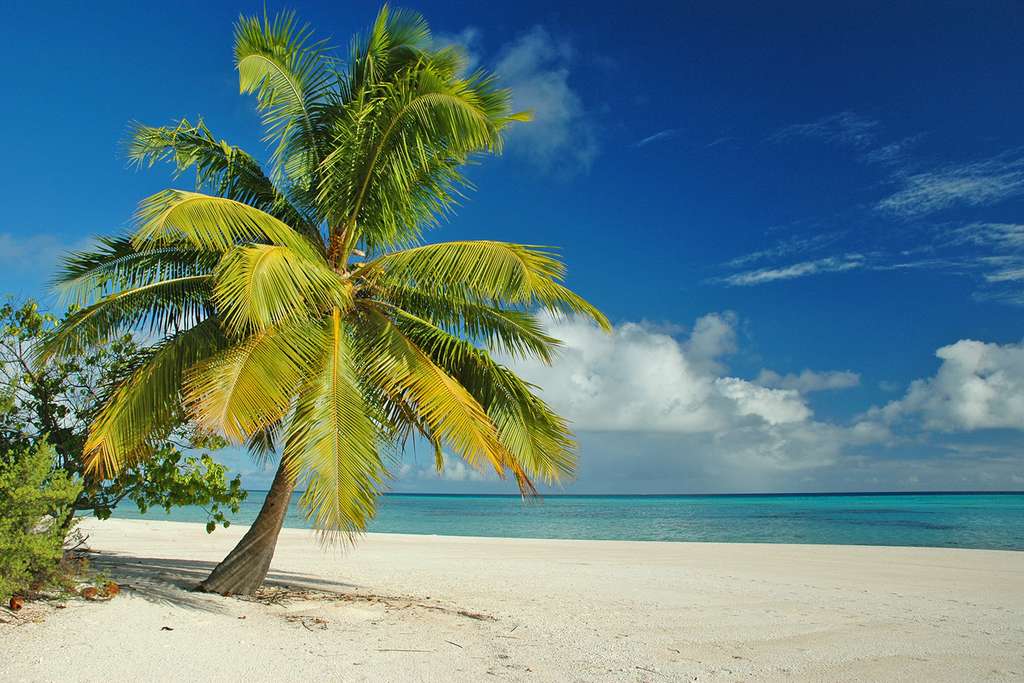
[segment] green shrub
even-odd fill
[[[81,485],[70,479],[64,471],[53,471],[54,454],[51,446],[10,448],[0,453],[0,599],[6,601],[10,596],[52,579],[58,572],[63,551],[65,529],[61,523],[68,515],[81,489]]]

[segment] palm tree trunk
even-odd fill
[[[296,482],[288,473],[283,456],[278,470],[260,512],[250,528],[236,546],[205,580],[196,587],[198,591],[216,593],[224,595],[251,595],[261,586],[267,574]]]

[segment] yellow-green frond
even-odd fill
[[[336,307],[345,310],[350,306],[352,297],[351,284],[328,266],[321,257],[309,258],[285,246],[260,244],[235,247],[226,254],[217,269],[214,296],[218,311],[226,329],[235,334],[243,335],[262,330],[285,321],[315,318]]]
[[[405,312],[396,312],[395,323],[407,337],[426,353],[480,403],[497,428],[501,442],[513,460],[508,465],[515,473],[517,464],[521,475],[549,483],[564,481],[574,475],[576,445],[567,423],[534,393],[533,387],[509,369],[493,360],[487,352],[456,336],[450,334],[428,321]]]
[[[211,319],[200,323],[192,328],[174,335],[149,351],[135,369],[110,392],[90,426],[83,452],[86,470],[102,478],[115,475],[125,466],[149,454],[150,439],[164,435],[181,411],[181,377],[188,368],[212,355],[225,346],[225,341],[215,321]]]
[[[315,252],[314,245],[291,227],[265,212],[238,201],[192,192],[170,189],[153,195],[142,202],[136,216],[138,227],[133,237],[134,244],[138,249],[152,248],[183,243],[199,250],[225,252],[238,244],[265,243],[286,246],[313,259]]]
[[[393,282],[429,292],[459,291],[483,301],[517,305],[537,305],[554,312],[577,314],[592,319],[604,329],[611,330],[610,324],[606,317],[592,305],[561,284],[565,271],[564,265],[549,249],[495,241],[458,241],[426,245],[383,255],[365,265],[360,273],[371,280],[379,277],[384,284]]]
[[[74,305],[87,306],[111,294],[162,281],[212,273],[220,257],[216,252],[197,251],[183,244],[139,251],[129,237],[102,237],[97,240],[98,244],[87,250],[72,252],[63,257],[54,281],[55,286],[63,301]]]
[[[387,284],[371,290],[370,298],[383,306],[397,308],[429,321],[448,332],[482,343],[488,350],[518,358],[537,358],[549,364],[560,345],[559,340],[547,334],[546,329],[534,312],[513,308],[502,308],[482,301],[458,290],[428,291],[403,285]]]
[[[394,400],[404,401],[427,427],[428,433],[475,467],[489,462],[502,477],[509,456],[501,443],[495,426],[477,400],[409,339],[385,316],[370,306],[361,309],[363,321],[359,328],[360,337],[357,341],[358,358],[361,365],[361,377],[370,384],[379,387]]]
[[[321,321],[307,321],[302,323],[290,323],[262,331],[192,369],[185,383],[185,401],[196,423],[202,428],[223,433],[230,440],[240,443],[277,422],[287,413],[296,394],[322,354],[324,346]]]
[[[146,326],[151,332],[163,335],[178,329],[189,327],[208,316],[213,279],[212,275],[194,275],[158,281],[108,295],[92,305],[74,312],[65,319],[44,342],[40,354],[40,360],[73,354],[126,332]]]
[[[306,485],[301,502],[315,526],[329,537],[335,532],[351,533],[362,531],[374,513],[378,490],[387,473],[378,451],[377,428],[360,390],[351,348],[340,313],[336,310],[323,329],[327,342],[320,368],[304,386],[288,424],[284,455],[292,476]]]

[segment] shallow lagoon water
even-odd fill
[[[916,494],[695,495],[677,496],[550,496],[534,502],[524,502],[519,496],[394,494],[384,496],[369,532],[541,538],[715,542],[802,543],[952,547],[1024,550],[1024,493]],[[161,508],[142,515],[128,503],[116,510],[115,517],[206,522],[206,512],[199,508],[177,508],[167,515]],[[238,514],[229,516],[234,523],[248,524],[259,511],[265,492],[253,490]],[[284,525],[290,527],[309,527],[296,496]]]

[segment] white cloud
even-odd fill
[[[533,111],[533,121],[513,127],[508,134],[510,151],[523,155],[545,170],[568,172],[588,169],[598,152],[595,130],[580,97],[571,85],[569,67],[574,56],[569,43],[555,39],[544,27],[537,26],[500,49],[495,69],[504,87],[512,89],[514,109]]]
[[[868,163],[889,166],[902,165],[907,159],[909,149],[913,147],[923,138],[925,134],[916,134],[895,142],[882,145],[863,153],[861,160]]]
[[[950,244],[954,245],[971,244],[993,247],[1008,250],[1024,250],[1024,224],[975,222],[952,231],[951,235]]]
[[[881,439],[885,429],[848,428],[814,420],[812,411],[795,388],[771,388],[728,374],[721,358],[736,350],[734,313],[706,315],[698,320],[688,338],[683,341],[643,324],[623,323],[606,335],[591,324],[575,319],[549,321],[549,331],[564,342],[564,349],[552,367],[530,362],[511,362],[524,377],[542,388],[542,396],[557,410],[569,418],[584,444],[584,453],[600,434],[631,433],[635,451],[650,453],[654,442],[658,443],[657,459],[680,458],[712,468],[727,462],[753,473],[818,467],[834,463],[845,447]]]
[[[791,373],[782,375],[769,369],[762,369],[755,382],[767,387],[795,390],[803,394],[820,391],[843,389],[855,387],[860,384],[860,374],[850,371],[837,371],[817,372],[807,369],[798,374]]]
[[[439,47],[456,46],[461,49],[465,57],[466,63],[463,70],[468,74],[473,72],[479,67],[482,60],[482,33],[477,27],[469,26],[456,33],[434,33],[433,38],[434,45]]]
[[[821,232],[811,235],[794,235],[780,240],[770,247],[733,258],[724,265],[730,268],[743,268],[759,262],[779,259],[797,254],[818,251],[840,240],[846,233],[842,231],[834,231],[832,232]]]
[[[638,141],[634,146],[637,147],[643,147],[658,141],[673,138],[681,131],[674,128],[659,131]]]
[[[1024,193],[1024,159],[1017,150],[985,160],[966,164],[956,164],[929,171],[905,175],[897,178],[902,188],[877,203],[877,208],[904,218],[916,218],[956,206],[982,206],[992,204]]]
[[[866,258],[860,254],[852,253],[841,256],[834,256],[800,262],[786,266],[762,268],[740,272],[719,279],[718,281],[734,286],[752,286],[776,281],[793,279],[823,273],[843,272],[866,267]]]
[[[811,416],[811,411],[802,401],[796,391],[766,388],[741,379],[729,377],[715,379],[715,386],[722,395],[735,402],[737,414],[757,416],[770,425],[776,425],[804,421]]]
[[[1024,430],[1024,344],[1003,345],[971,340],[962,340],[936,350],[936,356],[943,362],[934,377],[913,381],[904,397],[868,414],[870,418],[892,423],[913,419],[920,419],[926,428],[941,431],[970,431],[989,428],[1004,428]]]
[[[56,235],[49,233],[36,232],[25,235],[17,235],[10,233],[0,233],[0,267],[7,269],[39,271],[41,269],[48,270],[54,267],[63,253],[69,249],[78,247],[78,243],[70,244]]]
[[[789,125],[777,131],[771,137],[771,141],[780,142],[794,138],[805,138],[816,139],[855,148],[864,148],[869,146],[875,141],[879,122],[849,111],[845,111],[808,123]]]
[[[736,352],[737,348],[735,327],[737,323],[737,316],[731,310],[725,312],[705,315],[697,320],[688,339],[682,347],[691,365],[703,372],[719,373],[724,370],[718,359]]]
[[[468,464],[462,459],[442,452],[443,464],[442,470],[439,472],[434,464],[432,455],[430,464],[416,464],[405,462],[400,466],[396,473],[396,478],[408,481],[414,479],[424,481],[469,482],[497,482],[499,478],[493,469],[483,468],[479,469]]]

